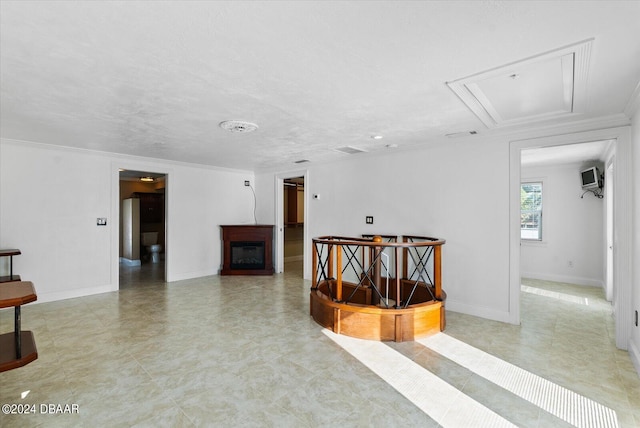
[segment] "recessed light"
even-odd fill
[[[383,139],[383,136],[381,135],[374,135],[370,137],[373,138],[371,139],[378,140]]]
[[[145,182],[153,182],[154,180],[154,178],[149,176],[145,177],[141,177],[140,180],[140,181]]]

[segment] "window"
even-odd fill
[[[542,240],[542,182],[530,182],[526,183],[521,183],[521,239],[526,240]]]

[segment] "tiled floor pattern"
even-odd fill
[[[448,427],[516,427],[512,423],[461,392],[438,377],[406,357],[380,342],[364,340],[335,334],[327,330],[323,330],[325,334],[428,415],[441,426]],[[427,392],[437,390],[437,394]]]
[[[31,404],[78,404],[79,414],[0,415],[0,427],[136,426],[295,427],[403,427],[469,426],[469,412],[448,403],[449,417],[442,416],[444,407],[436,405],[448,390],[462,401],[470,399],[480,415],[495,414],[500,421],[522,427],[564,427],[575,426],[521,396],[443,350],[421,342],[373,343],[369,356],[394,355],[410,378],[429,377],[437,387],[415,386],[411,393],[419,400],[416,404],[389,382],[396,382],[393,373],[386,381],[341,346],[309,317],[308,282],[301,281],[299,264],[285,266],[285,273],[269,277],[208,277],[166,284],[162,280],[162,265],[123,270],[121,291],[49,303],[23,306],[23,328],[33,330],[40,358],[28,366],[0,374],[0,403]],[[447,337],[615,411],[619,427],[640,427],[640,381],[626,352],[614,348],[611,309],[601,298],[601,289],[529,280],[525,286],[587,299],[588,305],[540,294],[522,292],[522,326],[514,326],[451,312],[447,313]],[[0,311],[0,332],[12,330],[13,311]],[[474,416],[474,427],[481,416]]]
[[[616,412],[609,408],[525,370],[449,336],[445,332],[417,340],[417,341],[441,355],[468,369],[487,380],[541,408],[551,414],[577,427],[618,427]]]

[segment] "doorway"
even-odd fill
[[[631,178],[632,174],[631,161],[631,141],[630,128],[623,126],[568,134],[514,141],[510,142],[510,183],[509,222],[510,238],[509,321],[514,324],[520,324],[521,267],[520,262],[521,249],[520,244],[520,192],[521,170],[520,160],[522,151],[531,148],[560,146],[600,140],[615,140],[612,155],[615,160],[615,165],[612,171],[615,184],[615,196],[612,201],[613,221],[613,283],[615,287],[613,294],[616,346],[621,349],[628,349],[630,333],[632,323],[631,290],[632,265],[631,260],[632,244],[631,240],[632,218],[628,201],[632,200]]]
[[[284,237],[283,241],[284,261],[284,271],[290,273],[297,272],[302,278],[303,274],[304,248],[304,210],[305,212],[304,180],[304,176],[299,176],[283,179],[283,215]]]
[[[128,288],[158,282],[166,282],[165,256],[166,252],[166,174],[134,170],[120,170],[119,175],[120,220],[119,235],[119,289]]]
[[[300,277],[305,278],[309,275],[310,267],[310,252],[306,249],[310,245],[308,220],[309,212],[308,208],[309,192],[309,171],[303,170],[279,174],[275,175],[275,199],[274,203],[276,227],[274,259],[276,273],[285,272],[285,230],[287,230],[287,238],[293,238],[297,242],[287,250],[287,273]],[[292,199],[292,207],[289,213],[289,195],[295,195]],[[293,215],[293,200],[297,201],[295,215]],[[285,206],[285,194],[287,194],[287,201]],[[286,180],[289,184],[285,185]]]

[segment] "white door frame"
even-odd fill
[[[120,215],[120,169],[139,171],[161,174],[165,174],[165,219],[164,223],[165,231],[165,238],[164,253],[165,257],[164,272],[164,279],[167,283],[171,281],[170,260],[170,238],[169,234],[170,230],[169,226],[170,222],[170,188],[169,181],[173,170],[169,168],[159,168],[158,165],[154,165],[142,162],[137,162],[126,160],[112,161],[112,185],[111,206],[112,210],[111,214],[114,224]],[[119,219],[116,227],[112,227],[111,252],[112,253],[111,282],[114,291],[119,290],[119,269],[120,259],[119,255],[121,234]]]
[[[306,250],[310,244],[308,219],[309,213],[309,174],[308,170],[295,171],[277,174],[275,177],[275,224],[276,229],[275,248],[275,272],[280,273],[284,271],[284,180],[289,178],[304,177],[304,205],[303,209],[304,213],[303,244],[303,274],[304,278],[308,278],[310,260],[309,258],[310,252]]]
[[[614,259],[613,249],[615,222],[614,210],[615,190],[615,156],[605,165],[605,205],[605,241],[606,247],[605,268],[605,297],[607,301],[612,302],[613,300],[614,279],[613,275],[614,271]]]
[[[520,156],[523,149],[538,147],[547,147],[603,140],[615,140],[615,155],[614,180],[616,185],[614,200],[614,268],[613,275],[615,288],[614,299],[616,346],[621,349],[628,349],[631,334],[632,316],[632,204],[631,134],[629,126],[604,129],[545,137],[512,141],[510,145],[510,184],[509,195],[510,265],[509,322],[516,324],[520,323],[520,185],[521,173]]]

